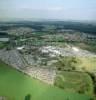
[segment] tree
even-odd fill
[[[59,57],[57,62],[53,64],[56,66],[58,70],[69,70],[67,71],[71,70],[75,70],[76,69],[75,66],[78,62],[79,63],[78,59],[75,57]]]
[[[25,96],[25,100],[31,100],[31,95],[29,94]]]

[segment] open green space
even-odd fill
[[[86,73],[80,72],[72,72],[68,71],[70,72],[66,71],[59,71],[58,73],[57,71],[57,76],[55,80],[55,85],[65,90],[65,91],[69,91],[81,93],[91,95],[93,94],[93,89],[94,91],[92,80],[90,76]]]
[[[86,71],[91,73],[96,71],[96,57],[84,57],[80,58],[82,57],[77,57],[78,61],[79,60],[78,64],[77,62],[75,66],[78,70]],[[77,66],[78,67],[76,67],[76,66]]]
[[[28,96],[28,95],[32,98],[29,100],[90,100],[90,96],[81,94],[68,92],[64,92],[64,90],[58,88],[50,85],[48,85],[26,75],[14,69],[0,61],[0,96],[5,96],[9,99],[7,100],[24,100],[25,96],[29,97]],[[69,75],[70,77],[70,74]]]
[[[81,57],[78,56],[74,57],[58,57],[58,58],[57,62],[52,65],[55,66],[56,66],[58,70],[63,71],[68,70],[66,71],[70,70],[68,71],[75,71],[73,70],[77,71],[80,71],[87,72],[91,73],[96,71],[96,57]]]

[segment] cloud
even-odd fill
[[[17,9],[21,10],[19,9],[24,10],[30,10],[43,11],[60,11],[64,9],[63,7],[35,7],[37,8],[33,7],[34,8],[30,7],[32,8],[28,7],[22,7]]]
[[[54,11],[58,11],[63,10],[63,7],[50,7],[45,10]]]

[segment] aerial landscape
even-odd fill
[[[96,1],[84,0],[86,1],[80,0],[74,0],[70,1],[60,0],[52,0],[54,1],[42,0],[38,1],[32,0],[25,1],[27,0],[22,1],[18,0],[1,0],[0,3],[0,100],[96,100],[96,18],[96,6],[95,8]]]

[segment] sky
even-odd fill
[[[50,19],[67,20],[83,20],[96,21],[96,0],[0,0],[0,21],[4,20],[15,19],[23,19],[27,20],[36,19]]]

